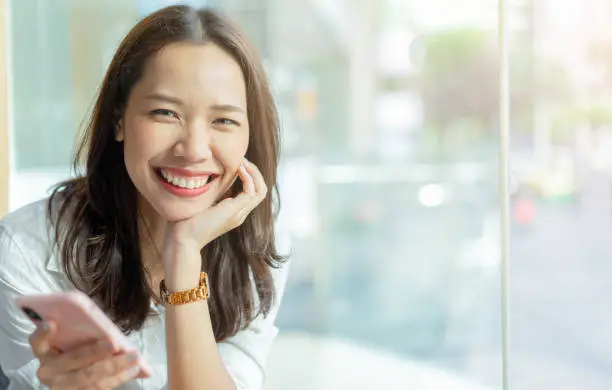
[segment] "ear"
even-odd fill
[[[123,117],[116,122],[115,129],[115,138],[117,142],[122,142],[124,139],[124,122]]]

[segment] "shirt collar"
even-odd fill
[[[54,254],[51,254],[47,260],[46,265],[46,270],[52,272],[58,273],[62,273],[62,268],[60,262],[60,258]]]

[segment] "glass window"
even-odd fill
[[[516,25],[510,33],[510,68],[512,97],[511,130],[513,147],[511,159],[514,178],[512,223],[511,310],[512,381],[514,389],[543,388],[600,390],[611,386],[612,320],[603,298],[612,293],[608,275],[612,249],[609,243],[612,231],[611,141],[612,113],[610,106],[612,86],[612,32],[609,21],[612,14],[612,3],[604,0],[589,0],[574,4],[552,1],[517,1],[510,14]]]
[[[278,324],[284,332],[271,359],[268,388],[402,388],[496,389],[501,386],[499,197],[497,191],[498,119],[497,7],[489,1],[454,2],[387,1],[383,2],[297,2],[277,1],[270,4],[272,16],[268,27],[271,73],[283,115],[285,138],[284,163],[286,178],[281,193],[292,234],[293,270]]]

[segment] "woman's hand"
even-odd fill
[[[35,331],[30,337],[29,342],[35,355],[41,363],[37,375],[40,383],[46,385],[52,390],[88,389],[103,390],[115,389],[124,383],[136,377],[140,371],[137,355],[125,354],[116,355],[112,345],[109,341],[104,340],[76,348],[70,351],[61,353],[51,348],[49,342],[55,330],[55,324],[47,323]]]
[[[171,222],[167,224],[164,248],[164,265],[167,284],[171,275],[188,274],[197,281],[201,266],[200,251],[203,247],[218,237],[236,228],[242,224],[253,209],[264,200],[267,194],[267,187],[263,177],[258,168],[245,158],[238,170],[238,177],[242,182],[244,191],[234,197],[226,198],[202,213],[189,219],[176,222]]]

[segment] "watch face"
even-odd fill
[[[205,299],[208,299],[210,295],[210,287],[209,283],[208,274],[206,273],[204,273],[202,283],[201,282],[203,288],[202,289],[204,293]]]
[[[207,291],[208,293],[210,288],[209,281],[208,276],[209,275],[205,274],[204,281],[203,281]]]
[[[165,283],[165,282],[162,278],[162,280],[160,283],[160,297],[162,301],[162,302],[166,303],[169,295],[169,293],[166,288]]]

